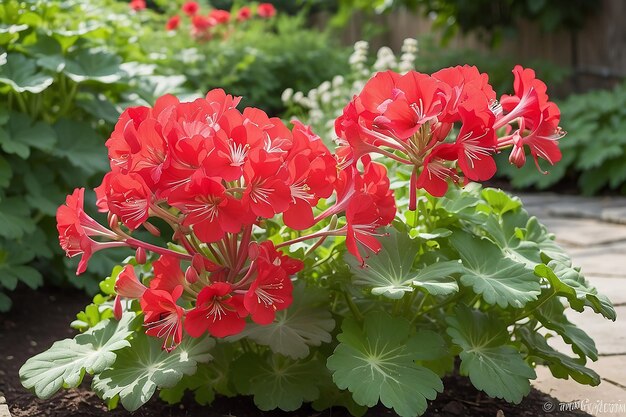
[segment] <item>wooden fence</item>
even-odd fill
[[[492,53],[518,57],[521,63],[532,59],[541,59],[572,68],[573,72],[570,90],[583,91],[595,88],[608,88],[624,80],[626,74],[626,0],[597,0],[599,11],[588,19],[583,29],[575,35],[567,31],[547,33],[541,31],[538,24],[522,21],[515,37],[508,38]],[[371,24],[387,30],[372,39],[372,47],[389,46],[397,50],[405,38],[419,36],[432,33],[432,25],[430,19],[405,11],[396,11],[387,15],[368,17],[356,15],[342,32],[343,43],[349,44],[361,39],[364,25]],[[463,36],[459,35],[450,42],[450,47],[475,49],[487,51],[486,46],[473,36]]]

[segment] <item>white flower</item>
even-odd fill
[[[366,51],[369,47],[369,45],[367,41],[360,40],[355,43],[354,46],[355,51],[358,50]]]
[[[284,90],[281,96],[281,99],[283,103],[288,103],[292,97],[294,92],[294,91],[292,88],[288,88]]]
[[[337,87],[341,86],[344,82],[344,77],[340,75],[337,75],[333,77],[332,81],[332,85],[333,87]]]
[[[304,94],[300,91],[298,91],[293,94],[293,101],[296,103],[301,103],[302,99],[304,98]]]
[[[331,87],[331,82],[329,81],[325,81],[319,85],[318,90],[319,93],[323,93],[329,91]]]
[[[321,95],[320,99],[323,104],[327,104],[331,102],[332,96],[329,92],[325,91],[321,94]]]

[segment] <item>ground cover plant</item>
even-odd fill
[[[516,404],[529,392],[535,364],[546,363],[556,378],[572,378],[581,384],[598,385],[601,378],[584,364],[598,357],[593,340],[564,316],[565,309],[590,309],[612,321],[616,314],[609,300],[593,288],[537,219],[526,212],[517,198],[472,182],[487,180],[497,172],[493,153],[508,149],[512,164],[523,165],[527,158],[559,161],[560,113],[531,69],[515,68],[514,94],[497,99],[486,75],[469,66],[445,68],[433,74],[382,72],[374,76],[346,106],[334,125],[340,141],[334,154],[310,128],[296,120],[291,127],[255,108],[238,109],[239,99],[217,89],[190,103],[166,94],[151,107],[132,107],[122,114],[108,142],[110,170],[95,190],[97,207],[108,221],[99,224],[84,208],[84,189],[77,188],[57,211],[59,239],[68,256],[80,258],[78,273],[84,271],[94,252],[127,247],[129,256],[99,285],[103,293],[72,324],[83,332],[72,339],[64,339],[27,361],[19,372],[23,385],[45,399],[64,387],[76,387],[87,373],[92,375],[92,389],[110,406],[136,410],[156,394],[169,403],[179,402],[186,391],[193,391],[196,401],[209,405],[217,395],[250,395],[261,410],[296,410],[306,401],[319,410],[342,405],[356,416],[380,402],[403,417],[421,415],[443,387],[441,378],[458,367],[477,389]],[[572,357],[554,350],[548,342],[551,337],[561,338],[572,348]],[[136,233],[142,229],[170,240],[166,246],[149,243]]]

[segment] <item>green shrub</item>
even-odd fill
[[[318,85],[323,81],[348,70],[346,60],[348,52],[334,42],[328,33],[304,28],[304,16],[289,16],[280,14],[269,20],[256,19],[237,24],[227,37],[203,42],[196,40],[183,28],[174,33],[155,29],[142,43],[161,68],[169,74],[182,74],[188,77],[190,90],[205,91],[218,87],[236,95],[245,96],[245,106],[255,106],[271,112],[281,112],[284,108],[279,96],[286,88],[291,87],[306,91]],[[163,21],[155,20],[153,24],[162,27]]]

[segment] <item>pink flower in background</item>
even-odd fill
[[[134,10],[137,11],[143,10],[147,8],[145,0],[133,0],[129,3],[129,7]]]
[[[261,17],[266,18],[270,18],[276,15],[276,10],[273,4],[269,3],[261,3],[260,5],[259,3],[257,10],[257,14]]]

